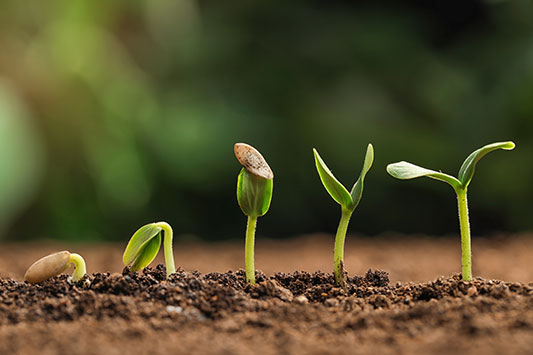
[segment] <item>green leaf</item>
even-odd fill
[[[123,255],[123,262],[126,266],[131,264],[131,267],[133,271],[141,270],[152,262],[156,256],[161,244],[161,234],[162,228],[153,223],[144,226],[138,229],[131,238],[127,246]]]
[[[352,198],[350,194],[347,190],[334,176],[320,156],[317,150],[313,149],[315,160],[317,170],[321,180],[325,188],[333,199],[343,207],[348,209],[353,203]]]
[[[463,163],[459,171],[458,177],[462,184],[466,188],[472,180],[475,170],[476,166],[480,159],[484,157],[487,154],[495,150],[502,149],[506,150],[510,150],[514,149],[515,145],[511,140],[506,142],[499,142],[486,145],[478,149],[469,155]]]
[[[263,216],[269,209],[272,197],[273,189],[273,179],[267,179],[251,174],[244,167],[238,175],[237,188],[237,199],[240,207],[244,214],[251,217],[256,217]]]
[[[161,242],[161,233],[158,233],[157,236],[151,239],[143,245],[143,246],[139,251],[137,257],[131,266],[131,271],[138,271],[143,269],[149,265],[155,258],[160,248]]]
[[[350,194],[353,202],[351,206],[350,206],[352,210],[356,208],[359,203],[362,196],[364,180],[373,163],[374,157],[374,150],[372,144],[368,144],[362,170],[358,179],[353,186]]]
[[[462,189],[462,183],[454,177],[443,173],[431,170],[403,161],[398,163],[389,164],[387,167],[387,172],[392,176],[398,179],[406,180],[425,176],[434,179],[446,182],[451,185],[455,189]]]

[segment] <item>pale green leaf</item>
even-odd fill
[[[320,156],[317,150],[313,149],[317,171],[324,186],[333,199],[343,207],[348,208],[353,204],[351,195],[347,190],[334,176]]]
[[[404,161],[390,164],[387,167],[387,172],[392,176],[398,179],[406,180],[421,177],[427,177],[438,180],[446,182],[451,185],[454,189],[458,189],[462,188],[461,182],[454,177],[447,174],[435,171],[428,169],[412,164],[408,162]]]
[[[484,157],[487,154],[495,150],[502,149],[506,150],[510,150],[514,149],[515,145],[511,140],[506,142],[499,142],[490,144],[480,148],[475,151],[468,156],[462,165],[459,171],[458,177],[462,184],[466,188],[472,180],[475,170],[476,166],[480,159]]]
[[[150,223],[138,229],[131,238],[127,246],[123,255],[123,261],[124,265],[128,265],[133,264],[137,267],[142,266],[138,270],[148,265],[155,257],[161,243],[161,234],[162,229],[154,223]]]

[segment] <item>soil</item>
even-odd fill
[[[485,276],[466,283],[451,271],[439,277],[439,271],[458,268],[459,245],[456,239],[403,238],[351,239],[346,246],[346,268],[360,275],[349,274],[345,289],[335,287],[332,274],[316,271],[332,257],[330,236],[316,236],[283,242],[258,240],[256,266],[264,266],[265,273],[257,271],[257,285],[246,285],[244,271],[226,271],[242,259],[242,245],[233,243],[176,245],[176,264],[183,266],[167,280],[163,264],[136,274],[120,265],[122,246],[109,245],[93,246],[44,244],[38,245],[4,244],[0,249],[0,354],[264,354],[533,354],[533,273],[531,261],[533,256],[533,238],[523,235],[474,240],[474,274]],[[82,282],[72,285],[67,282],[67,273],[34,286],[21,281],[25,268],[40,256],[61,249],[80,253],[86,258],[90,274]],[[374,267],[390,266],[389,273],[379,270],[361,270],[361,259]],[[188,268],[191,253],[203,272]],[[287,271],[294,264],[301,264],[310,271]],[[507,282],[497,280],[494,275],[502,275]],[[431,274],[429,280],[419,281]],[[241,257],[234,260],[227,255]]]

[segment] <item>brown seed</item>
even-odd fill
[[[32,283],[38,283],[46,280],[59,274],[65,270],[68,266],[68,262],[70,258],[70,252],[66,251],[62,251],[44,257],[40,259],[31,265],[26,272],[24,277],[25,281]]]
[[[273,179],[274,177],[273,172],[264,158],[255,148],[245,143],[236,143],[234,146],[234,152],[236,157],[239,162],[246,170],[252,174],[265,179]]]

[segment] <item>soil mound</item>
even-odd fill
[[[418,353],[455,354],[459,352],[491,354],[528,354],[533,348],[533,286],[478,278],[470,282],[461,281],[459,274],[426,283],[397,283],[391,286],[387,272],[370,270],[363,276],[348,277],[346,288],[335,287],[333,274],[298,272],[267,275],[257,272],[257,285],[246,285],[244,271],[202,274],[180,269],[166,281],[164,266],[160,265],[135,274],[126,268],[121,274],[96,273],[73,285],[69,284],[65,275],[34,285],[7,279],[0,279],[0,353],[71,353],[72,337],[76,338],[76,352],[80,354],[103,354],[130,351],[140,354],[187,353],[219,354],[264,353],[316,354],[331,353]]]

